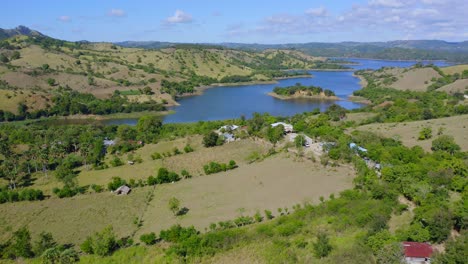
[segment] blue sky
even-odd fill
[[[381,41],[405,39],[442,39],[450,41],[468,40],[468,0],[308,0],[271,1],[239,0],[172,0],[168,1],[150,0],[77,0],[73,1],[47,0],[34,1],[30,0],[10,0],[2,3],[3,12],[0,18],[0,28],[12,28],[22,24],[59,39],[99,41],[150,40],[180,42],[195,42],[288,43],[313,42],[364,41]]]

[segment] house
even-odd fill
[[[233,134],[228,133],[225,133],[221,135],[223,136],[225,141],[227,142],[231,142],[235,141],[235,138]]]
[[[350,143],[349,146],[351,149],[360,151],[361,152],[367,152],[367,149],[364,148],[359,146],[358,145],[354,143]]]
[[[240,127],[236,125],[224,125],[226,126],[222,126],[219,130],[220,131],[230,132],[238,129]]]
[[[403,247],[405,259],[406,263],[411,264],[428,264],[430,263],[430,259],[433,253],[433,249],[431,245],[427,243],[411,242],[403,242]]]
[[[112,146],[116,144],[115,140],[110,140],[106,138],[106,139],[103,140],[103,145],[106,147]]]
[[[115,194],[120,195],[126,195],[130,193],[131,192],[131,188],[125,185],[123,185],[121,186],[114,191]]]
[[[279,122],[271,124],[271,127],[275,127],[281,125],[284,127],[284,131],[285,133],[289,133],[293,132],[293,125],[282,122]]]

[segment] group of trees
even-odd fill
[[[204,171],[206,175],[212,174],[224,171],[231,170],[237,168],[237,165],[235,161],[234,160],[230,160],[228,164],[223,163],[211,162],[203,166]]]
[[[296,95],[300,93],[304,93],[308,96],[319,95],[322,93],[326,96],[328,97],[335,96],[334,92],[328,89],[323,89],[322,87],[314,86],[305,86],[299,83],[297,83],[293,86],[283,87],[274,87],[273,92],[279,95],[285,96],[289,96]]]
[[[0,244],[0,258],[7,259],[30,258],[36,257],[41,259],[43,263],[76,263],[79,259],[79,255],[71,245],[59,245],[54,239],[51,233],[43,232],[40,233],[36,241],[32,242],[30,231],[26,227],[22,227],[13,233],[13,236],[4,244]]]

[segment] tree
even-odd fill
[[[378,251],[376,255],[377,263],[388,264],[401,264],[406,263],[404,259],[404,256],[402,244],[400,242],[396,242],[394,243],[386,244]]]
[[[112,226],[107,226],[104,230],[100,232],[96,232],[93,236],[89,237],[82,243],[80,247],[85,253],[94,254],[101,256],[105,256],[110,254],[116,249],[117,245],[116,238]]]
[[[177,198],[173,197],[169,200],[168,206],[171,211],[172,211],[175,216],[177,216],[180,210],[180,202]]]
[[[319,258],[322,258],[328,256],[329,253],[331,252],[332,248],[331,244],[329,243],[329,239],[327,234],[323,232],[320,232],[317,236],[317,240],[314,244],[313,242],[313,247],[314,255]]]
[[[439,136],[439,137],[432,141],[432,145],[431,149],[434,151],[444,151],[449,153],[453,155],[456,152],[460,150],[460,146],[456,144],[453,137],[452,136],[444,135]]]
[[[296,136],[294,140],[295,144],[296,147],[298,148],[303,147],[306,142],[306,140],[304,136],[303,135],[299,135],[297,136]]]
[[[450,239],[446,244],[445,249],[445,253],[441,254],[436,254],[433,258],[433,263],[442,264],[464,264],[468,258],[468,231],[463,231],[459,237],[455,239]]]
[[[213,147],[217,145],[218,143],[218,134],[212,131],[213,132],[211,132],[207,134],[203,137],[203,145],[206,147]]]
[[[56,80],[52,78],[48,78],[47,81],[48,85],[51,86],[55,86],[56,84]]]
[[[284,127],[281,125],[280,125],[273,127],[269,127],[267,131],[267,136],[268,140],[274,144],[281,140],[284,134]]]
[[[136,127],[137,133],[138,131],[139,138],[146,141],[151,142],[155,141],[156,137],[158,136],[162,126],[161,118],[157,116],[142,116],[138,121]]]
[[[31,243],[31,236],[29,230],[25,227],[20,228],[20,229],[13,233],[13,237],[7,242],[7,246],[4,252],[4,256],[6,255],[7,258],[14,258],[21,257],[28,258],[33,256],[33,253]]]
[[[38,239],[35,243],[33,249],[34,253],[36,256],[40,256],[47,250],[51,248],[53,248],[57,246],[57,244],[53,238],[52,234],[48,232],[41,232]]]

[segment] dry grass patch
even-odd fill
[[[156,187],[155,196],[143,218],[143,226],[139,233],[158,232],[169,227],[175,223],[183,225],[193,225],[201,231],[208,227],[210,223],[216,223],[220,221],[231,220],[242,214],[253,215],[257,211],[263,212],[266,208],[277,215],[277,208],[290,208],[297,203],[308,202],[318,202],[320,196],[328,197],[332,193],[337,193],[351,187],[355,172],[347,166],[332,168],[324,168],[320,164],[309,161],[298,162],[286,157],[285,153],[262,161],[248,165],[243,165],[234,170],[185,180],[172,184],[161,185]],[[176,218],[167,207],[170,197],[175,197],[181,201],[181,206],[190,209],[186,215]]]
[[[436,90],[441,91],[443,91],[452,94],[459,92],[460,93],[466,93],[464,92],[468,91],[468,79],[459,79],[452,83],[444,86]]]
[[[445,74],[449,74],[452,75],[456,73],[460,73],[461,74],[464,70],[468,70],[468,64],[463,64],[465,65],[458,65],[446,67],[441,68],[441,69]]]
[[[432,68],[414,68],[395,76],[399,79],[391,85],[391,88],[401,90],[422,91],[426,91],[428,86],[432,83],[431,80],[433,78],[440,78],[441,76]]]
[[[462,151],[468,151],[468,115],[462,115],[460,116],[456,116],[444,118],[420,121],[397,123],[378,123],[361,126],[356,128],[356,130],[364,131],[368,131],[379,134],[385,137],[397,138],[402,141],[404,145],[410,147],[418,145],[429,152],[432,145],[432,140],[435,139],[440,128],[443,128],[443,134],[453,136],[457,144],[460,145]],[[424,127],[428,127],[432,128],[433,139],[419,141],[417,139],[419,135],[419,131]]]

